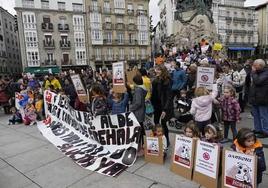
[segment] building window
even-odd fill
[[[73,22],[74,30],[77,31],[84,31],[84,23],[83,16],[73,16]]]
[[[95,29],[91,31],[92,40],[99,41],[101,40],[101,34],[100,30]]]
[[[112,48],[108,48],[107,50],[108,60],[113,60],[113,49]]]
[[[23,13],[23,17],[24,29],[36,29],[36,24],[35,17],[34,13],[29,13],[31,14],[27,13]]]
[[[138,10],[144,10],[144,6],[142,5],[138,5]]]
[[[100,48],[96,48],[95,51],[95,57],[96,55],[95,59],[97,60],[101,60],[101,49]]]
[[[78,47],[83,47],[84,49],[85,45],[85,36],[83,32],[79,33],[75,33],[75,46]]]
[[[237,41],[237,36],[234,36],[234,43],[238,42]]]
[[[108,43],[112,43],[112,32],[107,32],[106,35],[106,42]]]
[[[65,10],[65,2],[58,2],[58,10]]]
[[[78,65],[82,65],[86,64],[86,54],[85,50],[81,50],[83,51],[76,51],[76,61]]]
[[[27,54],[27,62],[29,67],[34,66],[40,66],[39,59],[39,55],[37,51],[28,51]]]
[[[127,9],[129,10],[133,10],[133,4],[128,4]]]
[[[248,37],[248,43],[251,43],[251,37]]]
[[[73,11],[78,12],[82,12],[83,10],[83,5],[81,4],[74,3],[72,4],[73,8]]]
[[[100,26],[101,20],[101,14],[97,13],[98,12],[94,12],[90,14],[91,27],[94,28],[100,28],[101,24]]]
[[[135,42],[135,34],[133,33],[129,33],[129,43],[132,44]]]
[[[26,31],[25,34],[25,39],[26,47],[34,47],[32,48],[38,47],[37,37],[37,33],[34,31]]]
[[[134,19],[133,18],[129,18],[129,24],[134,24]]]
[[[147,44],[148,40],[148,32],[146,31],[143,31],[139,32],[139,43],[142,44]]]
[[[105,17],[105,23],[111,23],[111,17]]]
[[[135,59],[135,48],[131,48],[130,51],[130,56],[131,60]]]
[[[121,48],[119,50],[119,58],[120,60],[124,60],[124,50],[125,49]]]
[[[41,8],[44,9],[49,9],[49,0],[41,0]]]
[[[125,9],[124,11],[125,7],[125,0],[114,0],[114,6],[115,10],[114,10],[116,14],[125,14]]]
[[[54,58],[54,54],[52,53],[47,53],[47,60],[51,65],[53,62]]]
[[[124,33],[117,33],[117,40],[119,44],[123,44],[124,42]]]
[[[34,8],[34,0],[22,0],[22,7],[27,8]]]
[[[123,17],[117,17],[116,21],[117,19],[117,23],[123,23]]]
[[[94,11],[98,11],[98,5],[97,0],[93,0],[92,3],[92,10]]]
[[[104,12],[106,13],[110,13],[110,2],[105,1],[104,4]]]

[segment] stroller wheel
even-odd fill
[[[173,123],[175,123],[175,127],[176,129],[180,129],[184,126],[183,125],[181,122],[177,121]]]

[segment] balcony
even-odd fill
[[[138,45],[148,45],[148,42],[150,41],[146,40],[139,40],[138,43]]]
[[[246,22],[248,20],[245,18],[240,18],[234,17],[233,20],[233,22]]]
[[[103,26],[103,30],[112,30],[113,28],[113,24],[111,23],[104,23]]]
[[[64,50],[67,50],[71,49],[71,42],[69,41],[60,41],[60,48]]]
[[[119,23],[115,24],[115,29],[118,30],[124,30],[125,28],[125,24],[123,23]]]
[[[46,59],[45,61],[40,64],[43,66],[57,66],[56,60],[48,60]]]
[[[136,12],[136,16],[144,15],[147,16],[147,10],[137,10]]]
[[[253,35],[254,33],[254,31],[248,31],[247,34],[249,35]]]
[[[226,42],[226,45],[234,47],[253,47],[254,45],[254,43],[242,42]]]
[[[130,25],[129,23],[127,29],[131,31],[136,31],[137,30],[137,26],[135,24],[131,23]]]
[[[116,59],[114,55],[112,54],[108,55],[105,55],[104,58],[105,61],[114,61]]]
[[[125,40],[121,40],[115,39],[114,42],[115,45],[124,45],[125,44]]]
[[[232,33],[232,29],[226,29],[226,31],[227,35],[231,35]]]
[[[254,20],[252,19],[248,19],[247,22],[253,24]]]
[[[55,49],[55,44],[54,39],[50,41],[43,40],[44,48],[45,49],[49,49],[47,50],[54,49]]]
[[[114,10],[114,14],[119,15],[125,15],[125,9],[121,8],[115,8]]]
[[[105,8],[104,6],[103,10],[103,14],[109,14],[107,15],[112,14],[112,9],[110,8]]]
[[[101,12],[101,7],[99,6],[89,6],[89,12]]]
[[[137,40],[131,39],[133,40],[128,40],[127,39],[126,44],[131,45],[138,45],[138,40]]]
[[[128,55],[128,60],[137,60],[137,58],[135,54],[131,54],[133,55]]]
[[[109,44],[107,45],[112,45],[113,43],[114,42],[110,39],[103,39],[103,44],[105,45]]]
[[[41,25],[42,31],[47,32],[53,32],[53,24],[51,23],[42,23]]]
[[[61,59],[61,65],[64,66],[73,65],[72,60],[67,60],[67,61],[63,59]]]
[[[98,61],[102,61],[102,55],[93,55],[92,58],[92,60]]]
[[[246,34],[247,32],[248,31],[242,30],[233,30],[233,34]]]
[[[58,30],[61,32],[69,32],[69,24],[58,24]]]
[[[128,9],[127,11],[127,15],[130,16],[134,16],[134,10],[132,9]]]
[[[226,21],[231,22],[232,21],[232,17],[228,16],[226,16],[225,19]]]

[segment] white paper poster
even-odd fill
[[[173,157],[174,163],[175,163],[182,166],[190,169],[192,164],[192,151],[193,139],[191,138],[186,137],[182,135],[176,135],[175,141],[176,140],[175,144],[174,153],[174,159]]]
[[[196,149],[197,147],[196,151],[195,160],[196,158],[195,165],[195,171],[210,177],[216,179],[217,171],[217,165],[219,161],[218,162],[219,147],[218,145],[198,140],[197,142]]]
[[[85,90],[80,78],[81,77],[77,74],[73,74],[75,75],[71,75],[71,78],[74,86],[78,95],[86,95],[86,90]]]
[[[159,145],[158,138],[156,137],[146,137],[147,147],[147,154],[150,155],[154,155],[158,156],[159,154]]]
[[[208,90],[212,90],[213,86],[215,71],[215,69],[214,68],[206,67],[198,67],[197,70],[197,87],[204,87],[208,89]]]
[[[232,188],[253,188],[255,184],[254,171],[255,173],[255,156],[251,155],[247,155],[245,154],[227,150],[226,149],[224,157],[225,158],[224,171],[224,186]]]
[[[124,66],[124,62],[116,62],[118,63],[113,63],[113,85],[125,85],[125,79]]]

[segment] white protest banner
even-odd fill
[[[86,91],[82,83],[79,75],[77,74],[72,75],[70,76],[74,85],[75,88],[78,96],[81,95],[86,95]]]
[[[45,91],[44,96],[46,112],[46,119],[42,122],[38,122],[38,128],[41,132],[43,136],[49,140],[53,144],[62,152],[76,162],[77,164],[86,169],[110,176],[115,176],[121,173],[129,166],[133,165],[136,159],[138,144],[140,137],[140,126],[133,113],[126,113],[114,115],[91,116],[89,113],[75,110],[69,105],[69,101],[66,96],[56,95],[49,91]]]
[[[174,163],[190,169],[192,165],[193,161],[192,162],[193,139],[191,138],[186,137],[182,135],[176,135],[175,141],[174,156],[173,161]]]
[[[198,67],[197,70],[197,87],[204,87],[208,89],[208,90],[212,90],[213,86],[214,78],[215,74],[215,70],[214,68],[206,67]]]
[[[147,149],[147,154],[150,155],[159,155],[159,142],[157,137],[146,137]]]
[[[219,146],[215,144],[213,144],[206,142],[198,140],[197,143],[196,148],[195,167],[195,171],[215,179],[217,178],[217,168],[218,164]]]
[[[113,70],[113,85],[123,85],[124,87],[125,83],[125,79],[124,66],[124,62],[116,62],[118,63],[114,63],[112,64]]]
[[[256,157],[253,155],[248,155],[241,153],[240,153],[233,151],[225,150],[224,155],[224,163],[223,167],[224,167],[223,175],[224,187],[233,188],[255,188],[256,186]]]

